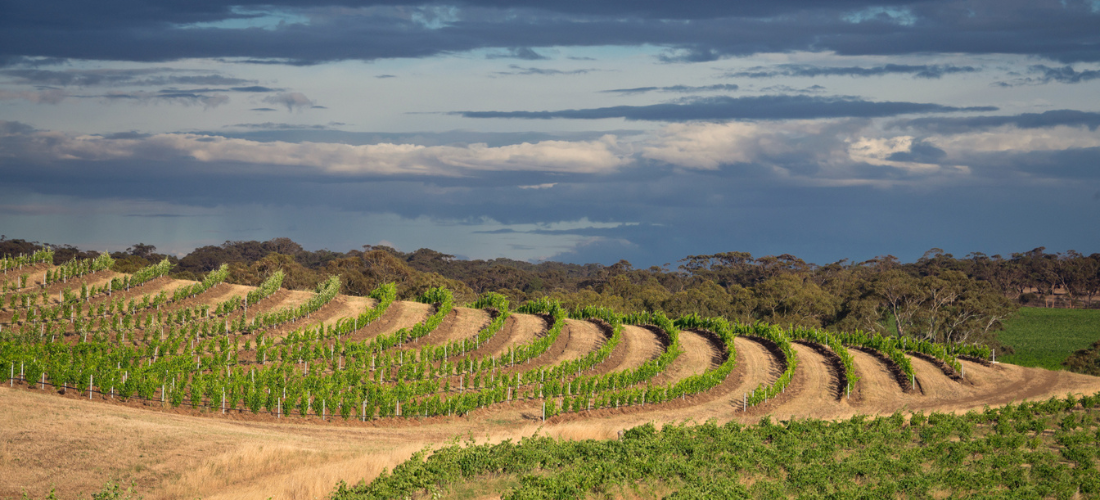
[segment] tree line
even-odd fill
[[[369,246],[346,252],[326,250],[309,251],[286,237],[264,241],[232,241],[198,248],[183,257],[158,254],[154,246],[141,243],[111,254],[118,272],[131,272],[167,257],[175,266],[174,278],[194,279],[228,262],[231,283],[256,286],[278,269],[286,273],[285,288],[312,289],[328,275],[340,274],[345,280],[343,293],[365,296],[382,283],[396,282],[399,300],[413,299],[433,287],[453,289],[457,303],[468,303],[484,292],[503,293],[513,304],[544,297],[559,301],[568,308],[590,305],[610,307],[623,313],[661,311],[675,317],[693,313],[748,322],[756,321],[837,331],[864,331],[898,335],[939,342],[996,344],[995,333],[1020,305],[1055,307],[1092,307],[1100,289],[1100,253],[1087,256],[1074,251],[1048,254],[1043,247],[1005,257],[974,252],[960,259],[939,249],[931,249],[915,262],[905,263],[890,255],[859,262],[841,261],[818,266],[788,254],[756,257],[744,251],[688,256],[677,263],[640,269],[623,260],[611,265],[552,262],[533,263],[508,259],[467,260],[425,248],[406,253],[387,246]],[[44,245],[22,240],[0,240],[0,256],[31,252]],[[70,246],[56,246],[55,263],[99,255]]]

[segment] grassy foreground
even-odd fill
[[[1061,363],[1074,351],[1085,348],[1100,339],[1100,309],[1067,309],[1022,307],[1016,316],[1006,321],[1004,331],[999,333],[999,340],[1017,350],[1014,355],[998,356],[998,360],[1022,366],[1046,368],[1052,370],[1064,369]]]
[[[728,498],[1100,498],[1100,428],[1099,395],[1033,402],[959,415],[935,413],[906,416],[900,413],[876,418],[858,416],[846,421],[794,420],[775,423],[766,417],[755,427],[736,424],[668,425],[659,430],[650,424],[628,430],[620,441],[568,441],[536,436],[516,443],[450,445],[432,453],[422,452],[367,485],[339,485],[333,496],[335,500],[480,496],[498,494],[510,499],[610,497]]]

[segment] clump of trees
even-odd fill
[[[1086,348],[1078,350],[1068,357],[1062,364],[1072,371],[1096,376],[1100,376],[1100,341],[1097,341],[1090,346]]]

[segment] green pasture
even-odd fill
[[[1005,328],[998,336],[1003,343],[1013,348],[1016,352],[1010,355],[998,356],[998,360],[1023,366],[1040,367],[1054,370],[1063,369],[1061,362],[1075,351],[1089,346],[1100,338],[1100,309],[1067,309],[1022,307],[1016,316],[1004,322]]]

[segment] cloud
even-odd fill
[[[229,103],[229,97],[225,95],[188,92],[184,91],[163,90],[158,92],[137,91],[133,92],[109,92],[105,94],[79,97],[96,97],[112,101],[126,101],[144,104],[154,104],[163,103],[189,105],[200,105],[208,109]]]
[[[696,46],[694,47],[680,48],[658,55],[658,59],[662,62],[669,63],[694,63],[715,61],[721,58],[723,54],[714,48],[702,46]]]
[[[486,55],[486,59],[501,59],[503,58],[529,60],[546,60],[550,58],[540,54],[528,47],[512,47],[503,52],[494,52]]]
[[[157,67],[138,69],[81,69],[59,70],[27,69],[10,69],[0,70],[0,76],[7,77],[10,83],[41,86],[42,85],[69,87],[120,86],[210,85],[237,85],[254,83],[254,80],[241,79],[208,72],[197,74],[192,70]]]
[[[276,109],[267,107],[261,107],[259,108],[253,108],[249,109],[252,111],[263,112],[272,112],[277,111]]]
[[[514,64],[508,66],[514,71],[498,72],[494,72],[494,74],[501,75],[542,75],[546,76],[569,75],[586,74],[590,72],[599,70],[591,68],[587,69],[567,70],[550,69],[531,67],[522,67]]]
[[[659,87],[642,87],[605,90],[600,92],[607,93],[632,94],[638,94],[650,92],[663,92],[686,93],[724,91],[737,91],[740,87],[735,84],[713,84],[715,85],[695,86],[679,85]]]
[[[248,86],[246,87],[232,87],[228,90],[230,90],[237,92],[262,93],[267,92],[275,92],[283,89],[272,88],[261,86]]]
[[[899,162],[926,163],[937,163],[945,158],[946,152],[930,144],[920,141],[911,141],[907,151],[896,151],[891,153],[886,159],[890,161]]]
[[[305,129],[322,130],[327,130],[330,126],[315,124],[317,125],[308,125],[284,123],[266,122],[262,123],[241,123],[233,125],[228,125],[225,127],[232,127],[256,130],[301,130]]]
[[[910,74],[917,78],[938,79],[947,74],[980,72],[979,68],[968,66],[942,65],[910,65],[892,64],[870,67],[839,67],[817,66],[801,64],[782,64],[773,66],[759,66],[739,71],[727,72],[725,76],[739,78],[811,77],[832,76],[842,76],[861,77],[882,76],[890,74]]]
[[[273,104],[282,105],[286,107],[288,111],[292,112],[298,110],[317,107],[313,101],[300,92],[284,92],[272,96],[268,96],[262,99],[263,102]]]
[[[51,66],[63,64],[68,60],[61,58],[45,58],[35,57],[13,56],[0,56],[0,68],[9,67],[30,67],[35,68],[45,66]]]
[[[0,101],[7,100],[24,100],[35,103],[42,104],[57,104],[61,102],[70,95],[66,91],[59,89],[50,89],[31,91],[13,91],[0,89]]]
[[[380,75],[376,75],[375,78],[381,79],[396,78],[396,75],[388,74],[382,74]]]
[[[599,108],[550,111],[461,111],[449,113],[469,118],[554,119],[594,119],[623,118],[629,120],[654,121],[685,121],[758,120],[857,117],[865,118],[894,116],[903,114],[984,111],[993,111],[998,108],[989,106],[957,107],[928,103],[894,102],[874,102],[851,97],[828,97],[775,95],[737,98],[725,96],[691,99],[684,103],[672,103],[637,106],[619,106]]]
[[[1056,68],[1043,65],[1035,65],[1030,68],[1033,72],[1042,73],[1041,81],[1047,83],[1054,81],[1061,83],[1074,84],[1097,79],[1100,79],[1100,70],[1088,70],[1076,71],[1073,67],[1068,65]]]
[[[804,93],[810,94],[811,93],[822,93],[826,91],[826,88],[820,85],[814,85],[803,88],[796,88],[785,85],[775,85],[764,87],[758,91],[762,92]]]
[[[1084,128],[1074,127],[1046,127],[1033,129],[1009,127],[1004,128],[978,129],[970,132],[941,135],[926,135],[923,140],[930,143],[954,156],[960,157],[970,154],[993,152],[1029,152],[1095,148],[1100,147],[1100,135]]]
[[[171,214],[217,213],[184,228],[188,217],[158,219],[115,238],[122,240],[156,226],[169,235],[263,227],[274,234],[247,233],[246,239],[288,235],[314,248],[357,248],[361,241],[330,243],[330,235],[372,234],[372,241],[387,239],[407,248],[429,247],[452,253],[474,253],[487,235],[476,235],[477,244],[437,236],[447,226],[494,230],[510,244],[540,247],[533,255],[610,263],[624,257],[638,266],[671,262],[686,255],[741,249],[759,255],[791,253],[815,262],[913,251],[915,259],[933,240],[954,253],[1020,251],[1036,239],[1057,248],[1088,248],[1100,241],[1093,232],[1074,230],[1081,222],[1065,213],[1089,213],[1100,182],[1094,167],[1100,159],[1097,134],[1084,129],[994,129],[998,136],[969,135],[956,141],[878,128],[876,119],[819,120],[668,124],[651,133],[622,138],[550,139],[501,147],[453,144],[490,136],[472,133],[424,134],[422,140],[443,146],[404,145],[396,134],[372,148],[337,143],[260,141],[205,134],[118,134],[96,137],[41,130],[22,123],[0,122],[0,198],[13,207],[93,207],[117,200],[158,200],[167,206],[121,210],[120,214]],[[145,223],[136,216],[122,221],[72,209],[71,225],[98,233]],[[614,227],[543,228],[548,222],[586,219]],[[17,198],[11,192],[76,197],[76,203]],[[434,239],[406,240],[413,222],[429,226]],[[360,222],[366,215],[387,213],[401,219],[382,226]],[[551,248],[537,237],[573,237],[568,245]],[[31,231],[13,215],[4,227]],[[478,227],[487,218],[505,226]],[[1021,234],[1021,223],[1040,232]],[[338,131],[310,130],[321,136]],[[287,234],[289,226],[304,228]]]
[[[310,143],[262,142],[199,134],[162,134],[133,138],[109,138],[101,136],[74,136],[56,132],[32,131],[19,124],[8,126],[2,149],[19,152],[19,156],[37,161],[64,161],[77,160],[97,162],[117,160],[135,160],[154,161],[167,158],[188,158],[202,163],[225,162],[307,168],[314,172],[338,175],[423,175],[458,176],[477,171],[531,171],[591,173],[612,171],[630,162],[611,135],[594,141],[547,141],[492,147],[482,144],[462,146],[423,146],[387,143],[359,146],[331,143]]]
[[[807,51],[842,55],[967,54],[1012,54],[1041,57],[1062,62],[1100,61],[1100,47],[1096,42],[1096,14],[1091,3],[1079,1],[1036,3],[1018,0],[872,1],[864,0],[759,2],[765,6],[748,6],[741,2],[706,2],[671,6],[622,1],[600,2],[466,1],[442,6],[416,1],[311,2],[288,0],[260,11],[246,11],[225,3],[169,4],[140,9],[118,0],[107,0],[93,4],[75,4],[61,10],[33,2],[11,8],[0,22],[0,60],[65,59],[159,62],[192,58],[222,59],[237,62],[307,65],[330,61],[422,57],[476,50],[553,47],[646,46],[667,49],[659,58],[667,62],[696,62],[763,53]],[[292,18],[296,21],[260,27],[247,25],[257,17]]]
[[[1100,125],[1100,113],[1063,109],[1047,111],[1042,113],[1026,113],[1014,115],[996,116],[948,117],[934,117],[899,120],[888,124],[888,128],[908,128],[936,134],[956,134],[1011,125],[1015,127],[1025,129],[1050,128],[1062,126],[1075,127],[1086,127],[1094,132]]]

